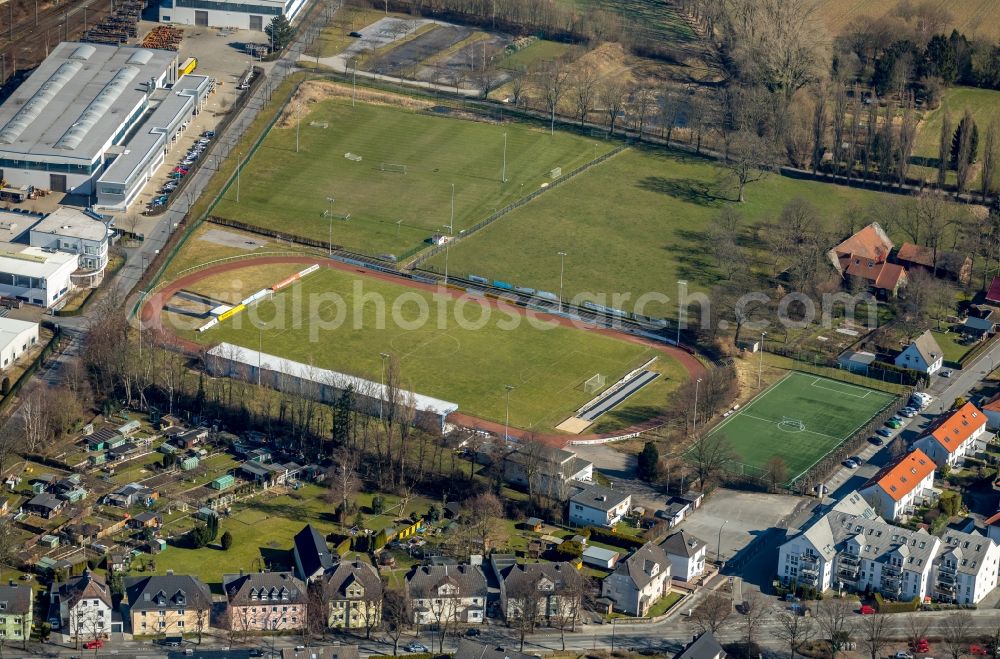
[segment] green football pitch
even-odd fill
[[[500,124],[454,117],[450,113],[357,102],[353,108],[350,99],[330,99],[316,103],[300,121],[297,147],[296,126],[273,128],[242,171],[237,202],[237,186],[231,184],[212,213],[218,216],[371,254],[400,256],[426,245],[434,234],[459,233],[496,211],[548,183],[555,168],[568,172],[615,147],[614,143],[560,131],[551,134],[537,125],[515,122]]]
[[[459,411],[502,424],[506,414],[505,385],[512,385],[509,410],[511,426],[548,433],[597,394],[585,392],[584,381],[598,373],[605,375],[608,386],[633,369],[656,357],[652,369],[662,374],[639,395],[600,419],[602,431],[612,431],[615,418],[623,428],[658,414],[670,393],[688,377],[680,364],[656,349],[588,329],[554,325],[547,317],[529,321],[515,310],[480,305],[480,300],[451,297],[347,271],[323,268],[277,295],[203,333],[178,329],[180,335],[205,344],[228,342],[320,367],[379,382],[382,366],[381,352],[398,359],[403,388],[459,404]],[[190,291],[217,297],[230,291],[229,281],[241,281],[247,286],[236,294],[244,296],[301,268],[263,270],[250,266],[202,281]]]
[[[779,456],[784,460],[790,481],[794,481],[813,465],[841,444],[879,412],[895,400],[894,395],[801,372],[791,372],[711,431],[708,436],[723,434],[735,454],[733,467],[738,469],[745,464],[747,473],[760,474],[772,457]]]

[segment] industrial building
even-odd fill
[[[290,21],[294,20],[307,4],[307,0],[159,0],[159,22],[214,27],[226,27],[262,31],[275,16],[283,15]]]
[[[78,266],[78,255],[14,243],[0,243],[0,294],[32,304],[50,308],[58,304],[73,287],[71,278]]]
[[[90,196],[96,192],[107,208],[122,209],[138,194],[150,171],[179,133],[186,119],[201,109],[211,84],[205,76],[184,76],[178,82],[176,53],[164,50],[62,42],[0,107],[0,177],[13,187],[33,187]]]
[[[29,231],[29,242],[31,246],[78,255],[78,270],[72,274],[72,283],[78,287],[96,287],[102,280],[109,258],[109,249],[115,232],[104,221],[75,209],[67,207],[61,207],[31,227]]]

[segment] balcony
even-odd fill
[[[811,554],[801,554],[799,557],[800,564],[807,568],[811,567],[813,568],[818,567],[819,563],[819,557]]]
[[[941,563],[938,567],[939,573],[942,575],[948,575],[952,577],[957,573],[957,566],[946,563]]]
[[[881,571],[884,578],[886,576],[898,578],[901,572],[901,567],[888,563],[882,565]]]
[[[860,557],[849,553],[843,553],[838,558],[839,562],[843,565],[858,566],[860,563]]]

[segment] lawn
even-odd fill
[[[945,363],[951,366],[958,366],[960,361],[976,344],[968,345],[964,345],[958,342],[962,335],[954,332],[943,332],[932,330],[933,337],[942,350]]]
[[[505,385],[514,385],[510,395],[510,423],[517,427],[549,431],[594,396],[583,389],[582,383],[597,372],[605,374],[609,385],[630,370],[659,354],[657,365],[664,375],[648,387],[658,397],[641,399],[642,410],[633,410],[629,422],[655,414],[659,403],[687,377],[678,363],[652,349],[587,329],[549,326],[535,320],[529,321],[512,310],[482,305],[478,299],[464,298],[460,301],[352,272],[323,269],[256,307],[252,313],[238,315],[205,333],[181,330],[182,335],[208,345],[224,341],[256,348],[261,345],[264,352],[379,381],[382,370],[381,352],[399,359],[403,386],[419,393],[455,402],[462,411],[502,423],[505,417]],[[258,274],[252,266],[226,274],[233,279]],[[212,295],[213,291],[202,286],[194,289]],[[625,402],[622,413],[628,415],[630,403]]]
[[[1000,38],[1000,12],[997,13],[995,0],[963,0],[959,2],[948,2],[944,0],[932,0],[932,5],[945,9],[951,19],[944,32],[949,34],[953,27],[971,37],[975,36],[995,40]],[[905,2],[913,6],[908,0],[881,0],[877,3],[870,0],[824,0],[817,5],[817,18],[825,24],[832,35],[837,35],[854,19],[863,18],[876,18],[886,15]]]
[[[431,108],[417,109],[360,103],[353,108],[349,99],[330,99],[314,104],[300,123],[300,151],[296,153],[296,127],[274,127],[242,172],[239,202],[236,185],[231,185],[214,211],[216,215],[337,245],[365,253],[398,255],[426,244],[435,233],[448,233],[454,192],[453,234],[459,232],[550,180],[549,175],[553,167],[568,171],[612,147],[609,143],[562,132],[553,135],[536,126],[521,123],[497,124],[431,114]],[[381,164],[406,165],[406,172],[382,171]],[[506,183],[501,183],[506,143]],[[345,158],[346,153],[361,157],[360,161]],[[400,103],[420,104],[400,97]]]
[[[638,30],[644,40],[671,42],[688,42],[694,40],[696,36],[690,25],[683,17],[679,8],[666,0],[559,0],[560,4],[573,7],[583,14],[600,8],[612,14],[617,14],[633,22],[631,27]]]
[[[746,466],[751,475],[761,475],[772,457],[779,456],[784,460],[790,483],[843,442],[895,399],[892,395],[866,388],[799,372],[792,372],[712,430],[707,437],[721,434],[729,443],[735,454],[733,467]],[[785,421],[786,416],[801,421],[805,428],[799,428]]]
[[[914,153],[917,160],[929,165],[918,170],[926,177],[935,178],[941,127],[945,112],[949,112],[953,132],[967,109],[971,112],[978,127],[980,135],[978,153],[980,161],[985,141],[985,133],[991,121],[1000,121],[1000,91],[963,87],[954,87],[946,90],[940,107],[926,114],[919,127]],[[973,172],[974,179],[971,184],[974,189],[978,189],[980,178],[978,166]],[[949,180],[954,183],[954,172],[949,172]]]
[[[456,275],[474,274],[532,288],[558,292],[560,283],[560,251],[565,251],[564,289],[567,300],[579,294],[603,297],[602,305],[631,309],[639,295],[653,292],[667,294],[671,301],[650,303],[644,307],[648,316],[675,316],[677,279],[688,280],[691,290],[704,290],[721,281],[707,230],[734,193],[719,181],[719,171],[706,159],[650,148],[638,148],[623,152],[523,206],[468,239],[460,241],[449,250],[449,270]],[[788,201],[798,196],[811,202],[823,217],[831,220],[849,206],[875,199],[878,193],[773,175],[748,186],[745,203],[739,206],[747,224],[775,218]],[[443,253],[427,262],[432,269],[443,271]],[[614,294],[632,296],[615,304]]]
[[[647,612],[647,617],[653,618],[664,614],[677,602],[683,597],[683,593],[677,591],[673,591],[668,594],[656,602]]]
[[[521,49],[505,57],[499,64],[500,68],[509,70],[528,69],[541,62],[556,60],[572,51],[573,46],[569,44],[547,40],[540,39]]]

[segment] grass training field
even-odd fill
[[[687,279],[692,290],[707,289],[721,280],[707,231],[722,207],[731,203],[732,191],[719,181],[719,171],[706,159],[655,149],[636,148],[623,152],[530,202],[450,249],[449,270],[456,276],[478,275],[532,288],[558,292],[560,276],[559,251],[565,251],[564,291],[567,299],[579,293],[629,293],[633,299],[652,290],[670,295],[671,303],[646,307],[646,315],[676,315],[676,280]],[[796,180],[774,175],[747,187],[746,202],[738,209],[746,216],[745,226],[776,217],[789,200],[800,196],[814,205],[823,217],[832,220],[846,208],[875,199],[878,193],[817,182]],[[425,266],[443,272],[444,254],[429,260]],[[630,309],[630,304],[609,306]]]
[[[929,165],[918,169],[927,180],[935,180],[941,127],[945,112],[949,113],[953,132],[957,127],[966,109],[970,111],[979,129],[980,138],[978,157],[981,161],[985,133],[991,121],[1000,121],[1000,92],[993,90],[964,87],[954,87],[946,90],[940,106],[925,115],[919,126],[914,152],[917,161]],[[972,185],[977,191],[981,179],[978,165],[974,165]],[[949,181],[953,183],[955,178],[954,171],[949,171]]]
[[[794,480],[847,439],[859,428],[896,398],[892,395],[851,384],[793,371],[712,430],[708,436],[723,434],[736,454],[734,461],[763,471],[771,458],[777,455],[784,460],[790,482]],[[804,423],[803,430],[783,422],[786,416]]]
[[[945,32],[949,34],[953,26],[970,37],[977,36],[995,40],[1000,38],[1000,14],[997,10],[995,0],[931,0],[932,4],[942,7],[953,17]],[[897,7],[903,4],[905,0],[882,0],[875,2],[868,0],[822,0],[817,7],[817,15],[832,35],[838,35],[854,18],[865,17],[879,17],[889,13]]]
[[[597,373],[605,374],[608,385],[657,354],[656,366],[663,376],[599,421],[601,431],[628,426],[656,415],[667,395],[687,377],[680,364],[653,349],[593,331],[568,327],[539,329],[511,311],[490,307],[487,316],[477,301],[455,299],[350,272],[323,269],[255,308],[253,313],[243,313],[204,333],[180,330],[182,335],[206,344],[225,341],[257,349],[259,342],[264,352],[379,381],[382,367],[381,352],[389,353],[399,360],[404,386],[412,391],[458,403],[460,411],[498,422],[505,420],[505,384],[516,387],[510,394],[510,421],[513,426],[548,432],[596,395],[583,390],[584,381]],[[249,294],[301,268],[250,267],[202,280],[193,290],[213,296]],[[295,323],[295,298],[301,299],[300,321]],[[427,306],[427,322],[419,322],[421,305]],[[241,281],[241,290],[232,290],[232,281]],[[336,326],[337,313],[342,314],[342,322]],[[335,295],[343,299],[342,305],[331,298]]]
[[[299,150],[296,154],[296,126],[274,127],[242,172],[239,201],[233,184],[213,211],[215,215],[326,242],[331,237],[328,196],[333,198],[332,244],[367,253],[399,255],[421,245],[435,234],[448,232],[454,183],[454,234],[548,182],[551,169],[560,167],[567,172],[612,148],[613,144],[558,131],[553,136],[540,127],[517,123],[501,125],[440,115],[427,102],[398,98],[424,109],[362,103],[352,107],[350,98],[327,99],[314,104],[300,122]],[[406,174],[380,170],[381,163],[406,165]],[[506,183],[501,183],[506,133]],[[349,153],[362,157],[359,162],[344,157]],[[309,124],[316,122],[328,125],[326,129]]]

